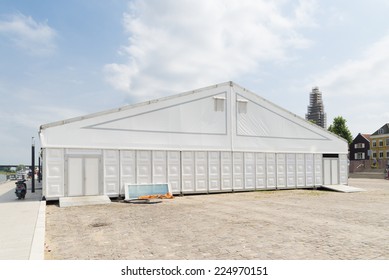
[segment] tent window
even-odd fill
[[[223,97],[214,97],[214,109],[216,112],[220,111],[218,112],[222,112],[224,111],[225,103],[225,98]]]
[[[248,101],[246,100],[241,99],[237,99],[237,105],[238,113],[242,113],[246,114],[247,112],[247,107]]]

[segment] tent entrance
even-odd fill
[[[69,156],[66,158],[65,173],[65,196],[88,196],[99,195],[103,193],[100,187],[101,161],[101,156],[89,156],[83,155],[81,156]]]
[[[323,169],[324,181],[324,185],[338,185],[339,183],[339,162],[338,155],[336,154],[323,154]]]

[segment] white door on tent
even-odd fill
[[[100,195],[100,180],[99,176],[101,167],[101,161],[100,157],[82,156],[73,156],[67,158],[66,181],[66,186],[67,196]]]
[[[325,158],[323,159],[324,165],[324,185],[335,185],[339,184],[338,177],[339,179],[339,171],[338,162],[338,158]]]

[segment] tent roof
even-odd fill
[[[42,147],[51,147],[62,146],[76,148],[84,147],[99,148],[149,149],[199,149],[242,150],[305,151],[309,147],[310,151],[325,152],[347,152],[347,142],[342,138],[294,114],[230,81],[174,95],[78,117],[42,125],[40,131]],[[217,100],[223,101],[222,108],[216,108]],[[294,139],[299,143],[292,143]]]

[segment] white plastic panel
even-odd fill
[[[266,156],[266,164],[267,182],[267,188],[275,188],[276,186],[276,157],[274,153],[267,153]]]
[[[43,181],[44,191],[43,195],[47,198],[54,197],[60,197],[64,196],[64,153],[63,149],[44,149],[44,163],[45,167]]]
[[[152,154],[152,163],[153,165],[152,170],[153,182],[154,184],[161,183],[167,183],[167,156],[166,151],[153,151]]]
[[[335,158],[331,159],[331,183],[332,185],[336,185],[339,184],[339,164],[338,158]]]
[[[222,190],[226,191],[228,190],[232,190],[233,183],[232,178],[232,153],[230,152],[221,152],[221,186]]]
[[[323,173],[322,173],[323,168],[322,164],[323,160],[322,154],[315,154],[314,157],[314,162],[315,170],[314,168],[315,184],[316,186],[321,185],[323,180]]]
[[[324,158],[323,163],[324,181],[324,185],[331,185],[332,180],[331,179],[331,159],[329,158]]]
[[[182,160],[181,158],[182,166],[182,191],[183,193],[188,192],[195,192],[195,170],[194,164],[195,166],[194,157],[194,152],[187,151],[183,151],[181,154]]]
[[[292,188],[296,187],[296,154],[288,154],[286,155],[287,161],[287,186],[288,188]]]
[[[264,153],[257,153],[255,154],[256,160],[256,189],[265,189],[266,187],[266,158]]]
[[[285,154],[277,154],[277,188],[285,188],[286,186],[286,158]]]
[[[118,195],[119,193],[119,151],[117,150],[105,150],[103,151],[104,161],[104,194],[109,195]]]
[[[87,157],[85,158],[84,159],[84,191],[84,195],[98,195],[100,194],[99,189],[99,169],[100,164],[99,163],[100,159],[98,158],[91,158]]]
[[[342,184],[348,184],[348,159],[346,154],[343,154],[339,155],[339,176],[339,183]]]
[[[248,190],[252,190],[255,189],[255,183],[256,167],[256,163],[255,154],[253,153],[244,153],[244,169],[245,183],[244,187]]]
[[[305,185],[306,180],[305,179],[305,158],[304,154],[296,154],[296,167],[297,185],[299,187],[304,187]]]
[[[312,154],[306,154],[305,157],[305,169],[306,185],[307,187],[311,187],[315,185],[315,181],[314,166],[314,155]]]
[[[102,154],[102,150],[98,149],[90,149],[84,148],[86,149],[65,149],[65,154],[68,155],[100,155]],[[90,140],[89,138],[88,140]]]
[[[195,152],[195,188],[196,192],[201,192],[206,193],[208,189],[208,157],[207,152],[201,151],[197,151],[199,152]]]
[[[136,184],[136,153],[135,151],[127,150],[123,150],[125,151],[120,151],[120,155],[121,177],[121,182],[120,195],[124,195],[125,194],[125,190],[124,189],[127,185],[132,184]]]
[[[220,171],[221,167],[220,162],[220,152],[210,152],[208,153],[209,171],[209,191],[220,191],[221,189],[221,185],[220,181],[221,175]]]
[[[244,176],[243,172],[244,164],[243,153],[241,152],[234,152],[233,155],[233,189],[236,190],[243,190],[244,188]]]
[[[177,194],[181,193],[181,167],[180,152],[174,151],[168,151],[167,154],[167,164],[168,166],[167,170],[168,182],[171,190],[173,194]]]
[[[151,155],[151,151],[137,151],[136,154],[136,159],[137,165],[136,163],[137,169],[137,184],[151,184],[152,182],[152,172]]]
[[[81,158],[68,158],[67,163],[67,196],[79,196],[83,195],[83,159]]]

